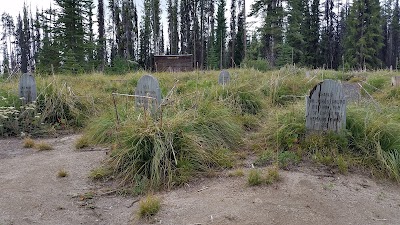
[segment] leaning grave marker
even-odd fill
[[[25,104],[31,103],[31,102],[36,100],[37,96],[36,84],[35,79],[33,75],[29,73],[25,73],[20,77],[19,86],[19,96],[22,100],[24,105]]]
[[[143,75],[139,80],[137,84],[137,86],[135,90],[135,95],[142,96],[144,97],[135,97],[136,105],[138,107],[144,107],[146,110],[149,109],[149,103],[151,103],[151,108],[154,109],[158,108],[158,107],[161,103],[161,93],[158,80],[154,77],[151,75]],[[151,97],[155,99],[144,98],[147,97]]]
[[[393,77],[392,77],[391,81],[391,85],[394,86],[400,86],[400,76],[395,76]]]
[[[218,83],[221,85],[227,85],[230,81],[230,75],[228,71],[224,70],[222,71],[221,72],[219,76]]]
[[[346,100],[347,103],[357,103],[360,101],[361,97],[361,85],[360,87],[359,83],[355,83],[343,82],[342,84],[343,90]]]
[[[313,131],[333,131],[337,132],[344,128],[346,123],[346,101],[345,96],[343,92],[341,83],[328,79],[318,84],[311,90],[310,95],[306,97],[306,129]]]

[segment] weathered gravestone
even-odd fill
[[[157,109],[161,102],[161,93],[158,80],[154,77],[150,75],[143,75],[139,80],[137,84],[137,86],[135,90],[135,95],[142,96],[144,97],[135,97],[136,105],[136,106],[140,107],[144,107],[146,110],[150,108],[152,108],[151,110]],[[145,97],[151,97],[155,99],[147,98]]]
[[[306,71],[306,78],[310,78],[311,74],[310,76],[310,71]]]
[[[391,82],[392,86],[400,86],[400,76],[394,76],[393,78],[392,76]]]
[[[344,82],[342,84],[343,90],[346,100],[347,103],[357,103],[360,101],[361,97],[361,87],[358,83],[354,83]]]
[[[37,96],[36,84],[35,79],[33,75],[29,73],[25,73],[20,77],[19,88],[19,96],[22,100],[24,105],[25,104],[31,103],[31,102],[36,100]]]
[[[326,80],[316,85],[311,91],[310,95],[306,97],[306,128],[311,131],[333,131],[337,132],[344,128],[346,123],[346,102],[344,94],[342,89],[342,85],[336,81],[330,80]]]
[[[221,72],[219,76],[218,83],[221,85],[227,85],[230,81],[230,75],[228,71],[224,70],[222,71]]]

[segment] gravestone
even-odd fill
[[[154,77],[151,75],[143,75],[139,80],[137,84],[137,86],[135,90],[135,95],[142,96],[144,97],[135,97],[136,105],[138,107],[144,107],[147,111],[151,106],[153,113],[155,108],[156,109],[157,109],[161,102],[161,93],[158,80]],[[146,97],[152,97],[156,99],[154,99],[144,98]]]
[[[313,131],[333,131],[337,132],[344,128],[346,123],[346,101],[344,93],[342,89],[341,83],[328,79],[318,84],[311,90],[310,95],[306,97],[306,129]]]
[[[306,71],[306,78],[310,78],[311,74],[310,76],[310,71]]]
[[[391,82],[392,86],[400,86],[400,76],[394,76],[393,78],[392,76]]]
[[[20,77],[19,86],[19,96],[22,100],[23,104],[27,104],[32,102],[36,100],[37,96],[36,84],[35,79],[33,75],[29,73],[25,73]]]
[[[361,97],[361,88],[359,84],[358,83],[354,83],[344,82],[342,84],[343,90],[346,100],[347,103],[357,103],[360,101]]]
[[[218,83],[221,85],[227,85],[230,81],[230,75],[228,71],[224,70],[222,71],[221,72],[219,76]]]

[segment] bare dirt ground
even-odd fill
[[[271,186],[249,187],[246,182],[246,177],[227,177],[223,172],[219,177],[203,179],[169,192],[158,193],[162,200],[161,210],[151,221],[137,219],[138,202],[136,198],[104,194],[108,192],[104,187],[91,182],[88,176],[91,169],[99,165],[106,156],[106,152],[101,150],[75,151],[73,145],[78,135],[64,137],[44,140],[54,146],[54,150],[39,152],[33,149],[22,149],[22,140],[16,138],[0,140],[0,225],[47,224],[166,224],[172,225],[189,224],[254,225],[263,224],[308,224],[312,225],[327,224],[355,224],[359,225],[376,224],[400,224],[400,186],[387,182],[373,180],[361,175],[331,175],[317,169],[308,167],[301,167],[294,171],[281,171],[282,181]],[[66,170],[70,176],[58,179],[57,174],[60,169]]]

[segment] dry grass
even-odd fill
[[[82,149],[88,147],[89,147],[89,139],[87,137],[83,136],[81,137],[76,141],[75,146],[76,149]]]
[[[24,140],[23,147],[26,148],[33,148],[35,145],[35,143],[33,139],[29,138],[25,138]]]
[[[45,142],[43,142],[43,141],[35,145],[35,148],[40,151],[44,151],[53,150],[53,147],[49,144]]]
[[[57,177],[61,178],[66,177],[68,176],[68,172],[63,169],[60,169],[57,174]]]
[[[161,206],[161,201],[158,197],[151,194],[150,194],[140,201],[139,206],[139,217],[142,218],[149,218],[153,216],[160,210]]]

